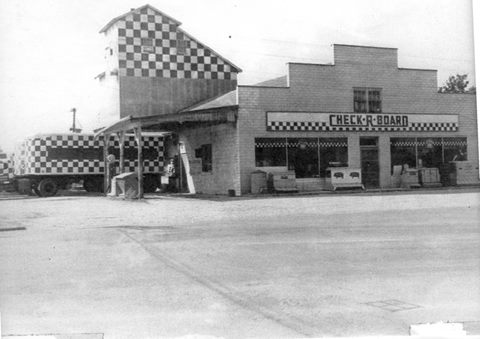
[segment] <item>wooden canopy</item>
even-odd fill
[[[233,105],[204,110],[194,110],[177,113],[142,117],[136,117],[128,116],[121,119],[108,126],[102,128],[96,131],[95,138],[104,134],[104,161],[105,165],[104,186],[104,190],[106,194],[110,183],[110,171],[107,160],[110,135],[115,134],[118,136],[120,149],[120,172],[124,173],[124,143],[125,133],[130,131],[134,132],[137,145],[138,163],[138,198],[143,198],[143,168],[139,164],[143,164],[142,151],[142,142],[141,138],[142,130],[155,131],[173,131],[177,130],[183,126],[209,124],[215,124],[232,122],[236,122],[237,118],[237,105]]]

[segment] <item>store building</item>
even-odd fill
[[[241,148],[240,159],[242,166],[242,191],[247,191],[248,173],[255,169],[281,165],[295,172],[299,189],[321,189],[327,187],[328,167],[339,165],[362,169],[362,182],[368,187],[390,187],[395,185],[392,175],[394,166],[408,165],[412,168],[438,168],[441,175],[451,160],[468,160],[469,171],[461,179],[466,183],[478,183],[478,144],[475,94],[438,94],[436,70],[399,68],[397,62],[397,49],[342,45],[334,45],[334,59],[331,65],[289,63],[287,76],[260,86],[238,86],[239,110],[238,128]]]
[[[120,89],[115,92],[115,112],[106,113],[122,119],[104,129],[108,133],[140,126],[144,130],[170,131],[176,134],[190,191],[223,194],[234,191],[237,195],[251,192],[251,173],[259,169],[269,173],[294,171],[298,190],[330,189],[330,168],[345,167],[361,170],[361,180],[366,187],[398,187],[398,170],[404,168],[428,169],[433,179],[424,177],[424,183],[443,184],[478,183],[478,143],[475,95],[438,93],[436,70],[398,68],[398,49],[335,44],[333,48],[334,56],[332,64],[289,63],[286,76],[252,86],[237,86],[236,75],[240,69],[177,28],[179,23],[148,5],[111,21],[102,31],[119,37],[110,45],[114,68],[99,77],[114,77]],[[176,45],[168,50],[160,46],[171,43],[172,26],[181,33],[182,43],[175,37]],[[149,20],[164,22],[170,20],[169,35],[156,31],[164,29],[164,25],[148,25]],[[169,60],[169,72],[165,72],[166,63],[154,60]],[[208,67],[205,59],[197,56],[210,54]],[[186,74],[185,67],[198,72]],[[153,28],[143,34],[142,28]],[[188,66],[180,66],[188,58]],[[192,46],[202,46],[203,52]],[[131,33],[123,32],[133,26]]]

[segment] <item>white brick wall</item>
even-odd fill
[[[207,127],[191,129],[183,129],[179,134],[180,141],[184,142],[190,163],[200,160],[195,157],[195,150],[204,144],[212,144],[212,171],[199,173],[193,175],[193,179],[195,187],[197,193],[216,194],[227,194],[229,190],[235,190],[236,194],[240,195],[240,169],[238,155],[238,139],[237,130],[234,124],[230,123]]]
[[[374,65],[378,68],[388,68],[397,67],[397,57],[398,53],[396,48],[383,48],[375,47],[357,46],[334,44],[334,63],[337,65],[342,65],[344,64],[349,65],[353,64],[358,65]]]

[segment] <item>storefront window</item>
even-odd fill
[[[286,138],[255,138],[255,157],[256,167],[286,166]]]
[[[393,166],[400,165],[402,166],[406,164],[410,167],[440,168],[444,164],[454,161],[463,161],[467,160],[467,138],[463,137],[453,137],[449,138],[391,138],[391,163],[393,172]]]
[[[392,172],[394,166],[401,166],[408,165],[408,167],[416,168],[416,138],[391,138],[391,144],[390,148],[391,152],[391,160]]]
[[[288,170],[294,170],[297,178],[312,178],[325,177],[328,167],[348,167],[348,145],[347,138],[255,138],[255,161],[257,167],[288,166]]]
[[[453,138],[443,138],[444,156],[445,162],[456,161],[464,161],[468,160],[467,155],[467,138],[463,137],[457,137]]]
[[[424,167],[431,168],[435,167],[437,168],[443,163],[442,148],[442,138],[417,138],[417,151],[418,161],[417,163],[418,167]]]
[[[294,170],[297,178],[319,178],[318,145],[318,138],[288,138],[288,146],[287,150],[288,168],[290,170]]]
[[[319,141],[320,165],[320,177],[326,177],[326,169],[330,167],[344,167],[348,166],[348,145],[347,138],[320,138]]]

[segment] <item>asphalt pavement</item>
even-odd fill
[[[236,338],[251,337],[324,337],[408,335],[411,324],[440,322],[460,322],[469,335],[480,334],[480,192],[472,189],[406,194],[348,194],[194,199],[182,196],[153,196],[141,201],[127,201],[83,194],[69,194],[53,198],[0,199],[0,305],[3,335],[62,333],[67,334],[103,334],[105,338],[151,338],[193,336]]]

